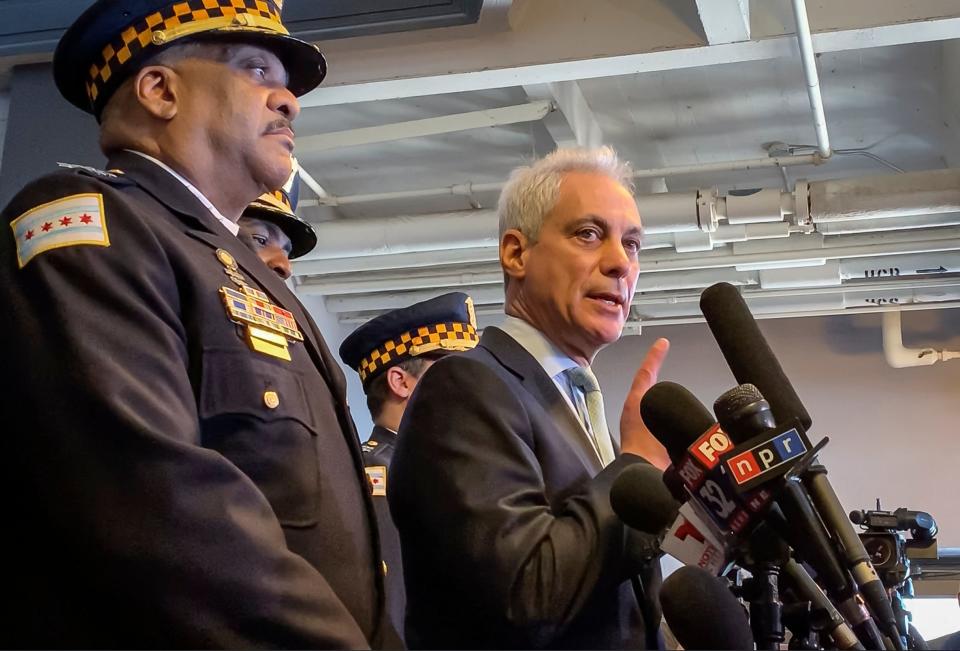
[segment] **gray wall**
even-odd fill
[[[0,170],[0,206],[4,205],[29,181],[56,170],[58,161],[101,168],[106,164],[97,142],[98,126],[93,117],[77,109],[62,99],[53,83],[49,64],[35,64],[15,67],[12,74],[10,93],[10,106],[3,149],[3,164]]]
[[[867,315],[760,320],[761,329],[814,420],[810,438],[815,442],[827,434],[831,441],[820,456],[846,510],[872,507],[879,496],[885,509],[904,507],[931,512],[940,524],[939,546],[960,547],[960,507],[955,492],[960,486],[960,437],[955,430],[960,414],[960,359],[919,368],[894,369],[887,366],[882,355],[881,316]],[[627,337],[601,352],[593,365],[603,387],[610,428],[616,428],[626,391],[648,347],[660,335],[669,338],[673,346],[659,379],[676,381],[691,390],[709,408],[720,393],[737,385],[705,324],[647,329],[640,337]],[[903,313],[904,345],[910,347],[930,346],[960,350],[960,309]]]
[[[343,340],[356,326],[341,326],[334,315],[327,311],[322,297],[314,295],[301,295],[300,298],[316,322],[323,335],[325,340],[333,355],[339,361],[338,348]],[[372,419],[366,406],[366,399],[357,372],[340,364],[347,378],[347,398],[358,432],[360,440],[364,441],[369,437],[373,427]]]

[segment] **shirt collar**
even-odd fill
[[[559,350],[541,331],[522,319],[507,315],[500,329],[509,335],[537,360],[549,377],[555,379],[566,370],[580,366],[574,360]]]
[[[153,157],[139,151],[128,149],[126,151],[140,156],[154,163],[166,171],[185,186],[211,213],[225,228],[235,236],[239,233],[239,224],[230,220],[223,216],[211,202],[192,184],[189,181],[163,162]]]

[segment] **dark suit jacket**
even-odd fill
[[[277,275],[220,224],[181,183],[150,161],[126,152],[109,163],[125,172],[116,178],[83,170],[63,171],[30,183],[2,213],[7,222],[39,205],[80,193],[101,194],[110,247],[74,245],[41,253],[19,270],[10,227],[0,234],[0,315],[4,386],[0,398],[6,423],[2,473],[5,534],[0,536],[3,588],[8,597],[0,622],[2,646],[98,648],[121,647],[362,647],[377,637],[382,612],[382,579],[374,514],[358,442],[345,399],[344,379],[311,318]],[[234,287],[216,254],[219,248],[232,254],[247,282],[293,313],[306,341],[291,345],[292,362],[253,351],[225,312],[220,286]],[[266,391],[277,393],[279,405],[265,398]]]
[[[649,567],[658,554],[656,539],[627,529],[613,513],[608,496],[612,481],[627,464],[643,462],[633,455],[623,455],[603,470],[575,415],[543,368],[515,340],[496,328],[487,328],[476,349],[441,359],[422,377],[404,416],[393,462],[388,500],[401,537],[408,603],[407,640],[411,648],[643,648],[643,623],[629,577]]]
[[[404,588],[402,560],[399,537],[390,514],[386,496],[379,495],[374,491],[373,501],[376,512],[381,544],[382,556],[387,569],[385,580],[386,609],[389,620],[397,635],[401,637],[404,629],[404,617],[406,601]],[[391,476],[389,472],[396,444],[397,434],[383,427],[375,426],[370,437],[362,446],[365,467],[382,467],[386,469],[386,489],[388,494],[392,487]],[[399,637],[395,642],[400,643]]]

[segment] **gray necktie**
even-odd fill
[[[602,395],[597,378],[589,367],[576,367],[566,371],[572,383],[583,391],[589,423],[588,430],[593,439],[594,446],[603,465],[609,465],[614,459],[614,452],[605,417]]]

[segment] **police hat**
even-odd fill
[[[288,259],[294,259],[311,251],[317,245],[317,236],[311,225],[295,214],[298,201],[300,176],[298,163],[294,158],[292,174],[284,186],[275,192],[263,194],[246,208],[242,217],[257,219],[276,224],[290,240],[292,248]]]
[[[340,357],[346,365],[357,370],[364,387],[376,376],[392,366],[404,361],[427,353],[461,351],[475,347],[479,340],[472,300],[464,293],[454,292],[383,314],[362,325],[345,339],[339,349]]]
[[[125,79],[138,70],[142,62],[185,37],[197,37],[206,40],[216,39],[258,45],[275,53],[284,65],[289,77],[288,89],[298,97],[319,85],[326,73],[326,62],[316,45],[291,37],[281,21],[282,0],[97,0],[68,29],[61,39],[54,54],[53,67],[55,83],[63,96],[75,106],[98,117],[109,98]]]

